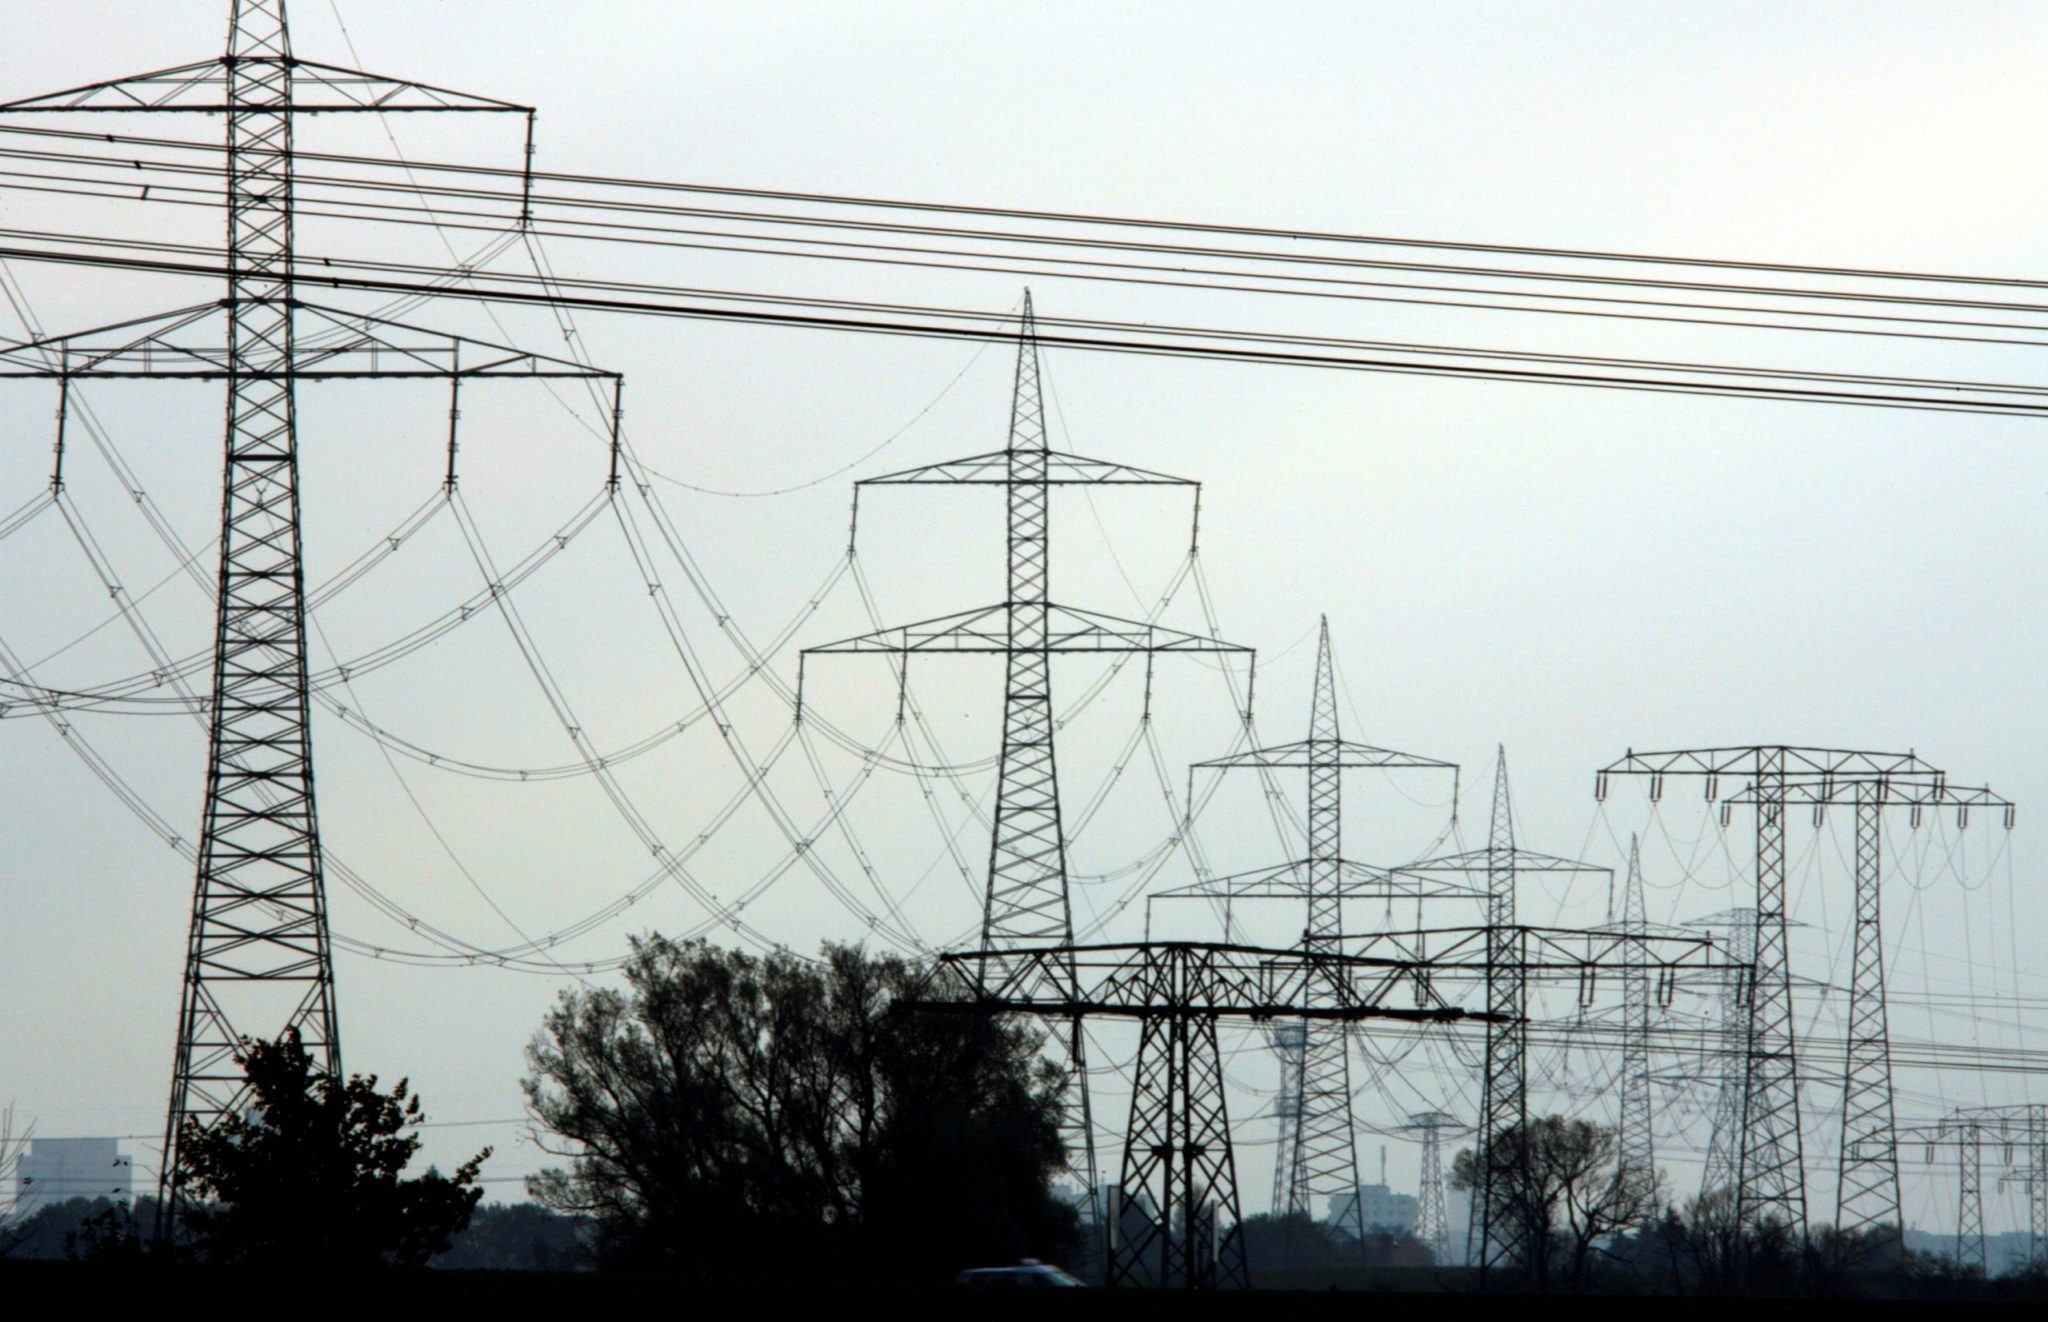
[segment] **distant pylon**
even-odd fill
[[[1347,769],[1458,771],[1453,763],[1344,740],[1341,735],[1328,619],[1321,618],[1307,740],[1195,763],[1196,769],[1287,768],[1307,771],[1308,857],[1287,864],[1168,891],[1153,898],[1284,899],[1305,904],[1301,941],[1312,950],[1333,950],[1343,929],[1343,904],[1346,897],[1470,898],[1469,888],[1432,886],[1347,860],[1343,855],[1342,772]],[[1279,1126],[1272,1205],[1275,1215],[1315,1216],[1315,1199],[1328,1199],[1363,1251],[1366,1230],[1358,1170],[1346,1030],[1341,1023],[1316,1019],[1276,1026],[1270,1037],[1281,1068],[1275,1111]],[[1327,1005],[1336,992],[1319,984],[1311,993],[1318,1008]]]
[[[1411,1114],[1403,1128],[1422,1135],[1422,1143],[1415,1238],[1431,1252],[1433,1265],[1443,1267],[1450,1265],[1451,1234],[1442,1153],[1443,1138],[1446,1129],[1463,1127],[1456,1118],[1439,1110]]]
[[[1487,1021],[1477,1142],[1477,1182],[1473,1195],[1468,1242],[1471,1262],[1489,1273],[1527,1263],[1526,1240],[1531,1230],[1525,1205],[1518,1216],[1514,1188],[1527,1175],[1523,1135],[1527,1121],[1528,930],[1516,922],[1516,878],[1523,873],[1613,872],[1611,868],[1522,849],[1516,845],[1505,750],[1497,753],[1487,847],[1403,866],[1399,873],[1423,877],[1448,874],[1483,875],[1486,882],[1485,968]]]
[[[1028,289],[1022,305],[1006,448],[863,480],[855,491],[877,486],[996,485],[1006,489],[1006,598],[993,605],[806,649],[804,654],[896,654],[907,668],[911,655],[1001,654],[1005,659],[1002,741],[981,931],[979,978],[984,987],[1003,982],[1016,950],[1074,943],[1068,868],[1056,765],[1051,660],[1058,653],[1229,653],[1248,656],[1251,650],[1213,638],[1056,604],[1049,597],[1050,488],[1062,485],[1168,485],[1199,493],[1198,483],[1126,465],[1049,449],[1034,308]],[[1065,1069],[1067,1084],[1062,1130],[1069,1157],[1069,1176],[1084,1194],[1096,1186],[1096,1161],[1082,1022],[1077,1016],[1061,1026],[1049,1051]],[[1072,958],[1053,964],[1029,963],[1034,976],[1055,976],[1070,999],[1075,986]]]
[[[1720,1010],[1720,1074],[1712,1116],[1708,1149],[1700,1192],[1704,1196],[1721,1192],[1732,1199],[1739,1174],[1740,1133],[1748,1031],[1748,1015],[1742,987],[1731,978],[1722,988]],[[1741,965],[1753,965],[1755,957],[1755,910],[1738,908],[1690,925],[1726,927],[1730,960]]]
[[[1648,969],[1633,965],[1623,973],[1624,1013],[1620,1114],[1616,1181],[1655,1176],[1656,1166],[1650,1086],[1650,975]],[[1625,934],[1638,939],[1647,936],[1648,926],[1638,839],[1632,835],[1620,926]]]

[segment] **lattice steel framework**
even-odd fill
[[[1500,1161],[1521,1161],[1527,1148],[1514,1140],[1527,1122],[1527,1045],[1529,956],[1526,929],[1516,926],[1515,879],[1523,873],[1606,872],[1612,869],[1517,848],[1505,748],[1498,749],[1487,848],[1409,864],[1398,872],[1419,875],[1452,873],[1485,876],[1488,898],[1485,946],[1487,1028],[1478,1134],[1479,1186],[1473,1193],[1471,1242],[1477,1267],[1495,1273],[1526,1261],[1525,1241],[1528,1228],[1509,1212],[1507,1192],[1524,1172],[1499,1166]],[[1640,934],[1622,939],[1645,940]]]
[[[1648,969],[1630,969],[1623,976],[1622,1068],[1616,1182],[1655,1177],[1656,1165],[1651,1094],[1650,1044],[1651,990]],[[1621,930],[1634,937],[1647,936],[1648,924],[1638,839],[1632,834],[1621,916]]]
[[[190,1126],[207,1127],[240,1103],[244,1080],[233,1058],[243,1034],[295,1030],[323,1069],[339,1073],[341,1052],[310,740],[295,388],[308,377],[297,341],[298,302],[294,293],[294,124],[301,113],[483,111],[521,114],[531,143],[532,109],[300,59],[292,53],[284,0],[234,0],[224,57],[2,105],[0,113],[204,113],[226,117],[226,339],[221,353],[159,364],[114,348],[112,360],[76,371],[60,340],[14,347],[12,375],[88,376],[223,378],[228,387],[222,527],[207,782],[160,1191],[159,1233],[167,1232],[180,1204],[179,1144]],[[202,317],[175,313],[135,339],[187,332]]]
[[[1746,780],[1756,812],[1755,857],[1756,889],[1755,963],[1750,985],[1736,1189],[1738,1218],[1747,1224],[1776,1221],[1803,1235],[1806,1223],[1806,1200],[1785,884],[1785,808],[1787,784],[1877,778],[1939,784],[1942,774],[1913,755],[1769,745],[1630,754],[1598,773],[1595,796],[1604,799],[1610,776],[1648,776],[1652,800],[1659,799],[1667,776],[1702,776],[1709,801],[1717,798],[1720,779],[1732,776]]]
[[[1278,1018],[1339,1022],[1379,1019],[1436,1024],[1492,1016],[1464,1010],[1443,993],[1448,984],[1479,988],[1495,974],[1487,927],[1344,936],[1330,949],[1271,949],[1221,943],[1173,942],[1015,948],[999,963],[980,951],[952,952],[939,958],[930,995],[907,1000],[905,1007],[971,1013],[1025,1013],[1062,1021],[1083,1017],[1137,1018],[1143,1029],[1119,1192],[1108,1208],[1110,1282],[1196,1287],[1244,1283],[1235,1174],[1215,1033],[1222,1018],[1262,1023]],[[1730,971],[1708,941],[1664,937],[1630,938],[1620,933],[1518,928],[1512,933],[1513,965],[1524,977],[1571,979],[1586,987],[1599,972],[1624,972],[1635,964],[1652,969],[1666,995],[1680,976],[1725,977]]]
[[[1420,1134],[1422,1143],[1415,1238],[1431,1252],[1433,1265],[1440,1267],[1450,1266],[1451,1234],[1442,1151],[1445,1132],[1463,1132],[1468,1128],[1455,1117],[1439,1110],[1410,1114],[1402,1129]]]
[[[1072,943],[1073,930],[1055,751],[1056,722],[1051,685],[1051,658],[1058,653],[1251,653],[1249,648],[1157,626],[1057,605],[1050,600],[1050,489],[1055,486],[1166,485],[1200,495],[1197,483],[1129,466],[1052,451],[1048,444],[1032,296],[1026,290],[1020,319],[1008,443],[1006,449],[868,479],[856,485],[855,535],[860,488],[893,485],[997,485],[1006,489],[1007,593],[1004,603],[805,649],[804,655],[877,653],[910,655],[988,653],[1005,656],[1003,730],[982,928],[983,978],[1001,977],[1004,953],[1021,946]],[[1082,1027],[1077,1018],[1058,1037],[1070,1083],[1065,1123],[1072,1177],[1084,1194],[1095,1187],[1095,1156]],[[1073,972],[1034,964],[1069,988]]]
[[[1844,1098],[1836,1222],[1839,1230],[1861,1234],[1888,1228],[1893,1239],[1902,1229],[1881,925],[1882,823],[1885,808],[1909,808],[1911,825],[1917,828],[1926,809],[1955,808],[1959,830],[1967,827],[1971,809],[1998,809],[2008,830],[2015,824],[2016,806],[1986,787],[1956,788],[1939,779],[1896,782],[1882,777],[1793,782],[1783,789],[1786,806],[1810,806],[1816,828],[1824,822],[1827,808],[1846,805],[1853,809],[1855,900],[1853,959],[1844,1072]],[[1757,795],[1747,790],[1724,801],[1724,821],[1734,806],[1755,803]]]
[[[1742,1098],[1746,1077],[1748,1026],[1746,985],[1732,978],[1720,990],[1721,1075],[1717,1087],[1700,1193],[1702,1198],[1724,1191],[1732,1194],[1739,1178]],[[1746,968],[1755,965],[1756,910],[1744,906],[1687,925],[1726,931],[1730,960]]]
[[[1328,619],[1320,622],[1307,740],[1196,763],[1191,770],[1296,768],[1306,771],[1307,857],[1288,864],[1164,892],[1154,899],[1236,900],[1282,896],[1304,904],[1303,943],[1326,950],[1342,928],[1343,900],[1362,896],[1422,896],[1426,888],[1414,880],[1398,885],[1387,871],[1344,858],[1342,773],[1347,767],[1458,772],[1454,763],[1346,741],[1341,736]],[[1363,1249],[1366,1230],[1360,1198],[1347,1036],[1339,1025],[1276,1025],[1271,1038],[1280,1067],[1275,1111],[1279,1124],[1272,1206],[1275,1215],[1314,1216],[1314,1199],[1346,1200],[1348,1227]],[[1435,893],[1469,899],[1470,889],[1437,887]]]

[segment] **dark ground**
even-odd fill
[[[705,1306],[749,1309],[775,1316],[863,1316],[923,1318],[944,1310],[974,1317],[1059,1315],[1086,1318],[1361,1318],[1363,1310],[1405,1305],[1404,1314],[1430,1320],[1481,1317],[1530,1308],[1568,1310],[1575,1320],[1610,1316],[1661,1322],[1671,1318],[1728,1317],[1732,1308],[1778,1317],[1796,1308],[1819,1316],[1855,1308],[1859,1314],[1938,1316],[1957,1300],[1740,1300],[1678,1297],[1578,1296],[1544,1300],[1463,1292],[1445,1272],[1429,1293],[1393,1288],[1401,1271],[1381,1271],[1381,1289],[1230,1292],[1204,1295],[1126,1290],[963,1290],[942,1284],[822,1284],[781,1281],[706,1280],[619,1274],[427,1270],[314,1279],[270,1278],[193,1268],[164,1271],[112,1269],[62,1261],[0,1261],[0,1296],[43,1308],[67,1299],[99,1313],[125,1306],[160,1308],[172,1298],[207,1299],[230,1311],[259,1311],[266,1300],[291,1297],[301,1306],[316,1299],[327,1316],[345,1309],[405,1310],[401,1315],[440,1309],[547,1310],[565,1314]]]

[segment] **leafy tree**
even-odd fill
[[[1619,1169],[1617,1135],[1612,1128],[1552,1115],[1509,1129],[1496,1143],[1460,1152],[1454,1160],[1451,1182],[1455,1189],[1477,1191],[1482,1173],[1491,1174],[1496,1209],[1520,1244],[1521,1266],[1534,1289],[1545,1290],[1558,1283],[1575,1288],[1586,1284],[1608,1239],[1655,1218],[1660,1206],[1660,1183],[1656,1172]]]
[[[418,1266],[443,1249],[467,1223],[481,1194],[476,1178],[488,1148],[446,1176],[433,1169],[410,1180],[401,1175],[420,1146],[421,1103],[403,1080],[387,1095],[378,1091],[376,1076],[353,1075],[345,1082],[317,1070],[294,1029],[274,1042],[245,1041],[237,1057],[249,1084],[250,1105],[205,1129],[190,1121],[180,1136],[179,1159],[185,1190],[194,1201],[185,1211],[184,1228],[197,1252],[210,1262],[243,1265],[283,1264],[354,1268],[378,1265]]]
[[[908,1013],[897,1005],[925,985],[929,969],[855,948],[828,945],[817,963],[782,952],[760,957],[652,936],[634,941],[623,990],[567,990],[528,1049],[530,1107],[568,1164],[537,1177],[530,1188],[548,1207],[593,1218],[601,1255],[614,1262],[729,1272],[950,1272],[976,1262],[1056,1255],[1072,1241],[1076,1214],[1050,1187],[1064,1160],[1058,1129],[1061,1077],[1040,1055],[1041,1036],[1019,1020],[975,1014]]]

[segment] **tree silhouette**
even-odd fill
[[[356,1268],[378,1265],[416,1266],[445,1249],[466,1224],[482,1192],[476,1178],[488,1148],[445,1177],[433,1169],[410,1180],[402,1174],[420,1146],[421,1103],[403,1079],[388,1095],[378,1091],[376,1076],[351,1076],[346,1083],[315,1069],[295,1030],[272,1042],[245,1041],[237,1058],[250,1085],[249,1104],[205,1129],[188,1120],[178,1150],[185,1188],[194,1201],[183,1213],[185,1244],[209,1262],[240,1265],[290,1264]]]

